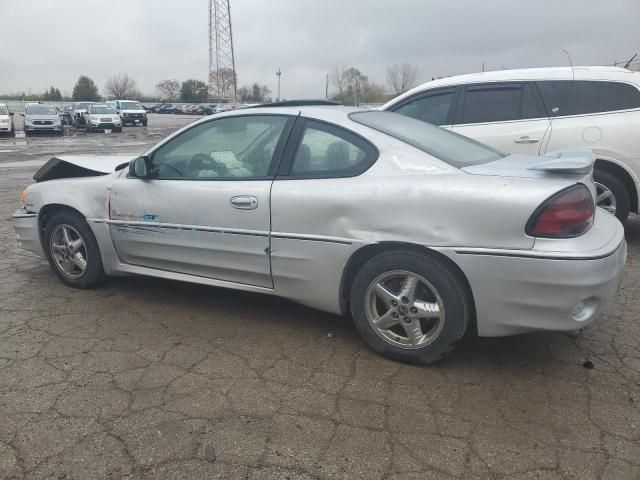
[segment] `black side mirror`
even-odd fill
[[[129,176],[136,178],[149,178],[151,170],[151,159],[147,156],[141,156],[131,161],[129,165]]]

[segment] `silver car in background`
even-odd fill
[[[26,104],[24,111],[24,131],[26,136],[36,132],[41,133],[43,132],[56,133],[63,136],[64,130],[61,116],[57,109],[53,106],[45,104]]]
[[[88,133],[98,130],[104,131],[109,130],[109,131],[122,132],[122,122],[119,115],[111,108],[105,104],[100,104],[96,103],[89,106],[85,117],[86,129]]]
[[[594,206],[593,154],[587,150],[557,152],[544,157],[504,154],[467,138],[405,116],[333,106],[295,105],[245,109],[211,116],[188,125],[139,156],[55,156],[35,174],[36,181],[22,193],[22,205],[13,218],[20,246],[47,258],[54,272],[68,285],[85,289],[99,283],[108,275],[145,275],[282,296],[312,307],[341,315],[350,311],[358,331],[372,348],[388,357],[414,363],[433,363],[452,351],[467,331],[484,336],[500,336],[539,330],[575,330],[591,324],[619,286],[627,255],[622,225],[613,215]]]

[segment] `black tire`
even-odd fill
[[[89,226],[81,215],[68,211],[63,211],[52,216],[45,227],[43,245],[46,256],[52,269],[61,280],[66,284],[73,287],[85,289],[90,288],[103,282],[106,277],[103,266],[98,244]],[[58,225],[68,225],[74,228],[80,235],[84,243],[84,247],[86,254],[86,269],[82,275],[73,278],[65,274],[57,264],[53,257],[51,243],[52,235]]]
[[[145,127],[147,126],[147,121],[145,121],[147,120],[143,121],[142,126]]]
[[[354,279],[350,294],[350,306],[356,328],[371,348],[386,357],[404,362],[416,364],[426,364],[438,361],[452,352],[467,330],[473,318],[473,305],[472,296],[466,283],[459,273],[455,271],[444,261],[431,255],[408,251],[389,251],[377,255],[360,268]],[[393,345],[379,335],[367,319],[366,312],[367,291],[374,280],[385,273],[399,270],[405,271],[418,275],[428,281],[437,291],[443,303],[445,312],[442,329],[432,342],[423,347],[408,349]]]
[[[628,192],[623,183],[616,177],[610,173],[599,169],[595,169],[593,175],[594,181],[603,185],[612,192],[616,202],[615,215],[622,223],[625,223],[628,217],[630,210],[630,197]]]
[[[117,127],[119,128],[115,128],[115,132],[118,133],[122,133],[122,127]]]

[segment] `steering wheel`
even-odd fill
[[[208,170],[216,172],[220,177],[227,175],[228,171],[226,166],[213,160],[210,155],[203,153],[197,153],[190,158],[186,163],[185,168],[186,173],[192,176],[198,176],[198,173],[204,170]]]
[[[164,163],[166,164],[162,164],[158,166],[163,167],[167,167],[175,171],[178,175],[183,176],[183,174],[179,169],[168,163]]]

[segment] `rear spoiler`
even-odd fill
[[[592,172],[596,158],[592,150],[584,148],[578,149],[569,149],[559,150],[547,153],[541,158],[549,158],[549,160],[545,160],[527,168],[530,170],[543,171],[557,173],[578,173],[587,174]]]

